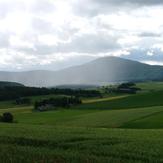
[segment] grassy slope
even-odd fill
[[[122,126],[124,129],[124,127],[127,128],[151,128],[155,129],[159,128],[163,128],[163,112],[158,112],[160,113],[156,113],[152,115],[142,118],[140,118],[138,119],[127,123]],[[163,110],[163,107],[162,108]]]
[[[158,91],[163,90],[163,82],[147,82],[143,83],[138,83],[137,86],[138,87],[145,91]]]
[[[80,163],[85,162],[104,162],[121,163],[152,162],[156,162],[161,163],[163,160],[163,130],[132,130],[117,129],[77,128],[55,127],[36,125],[30,125],[14,124],[10,125],[6,124],[0,124],[0,145],[1,149],[0,156],[1,162],[6,162],[19,163],[23,162],[27,163],[36,162],[46,162],[50,163],[59,162],[63,163],[64,162]]]
[[[17,122],[21,123],[32,124],[37,124],[66,126],[99,127],[122,127],[120,126],[126,127],[130,127],[130,123],[133,124],[136,120],[140,119],[145,118],[154,114],[159,113],[163,111],[163,107],[161,106],[163,102],[161,96],[163,93],[162,91],[155,91],[157,92],[144,93],[130,96],[108,97],[100,99],[85,100],[83,105],[77,106],[75,108],[71,108],[67,110],[62,109],[57,111],[47,112],[32,112],[32,107],[18,107],[6,109],[0,109],[0,113],[6,112],[10,112],[14,113],[15,118]],[[50,97],[48,96],[42,96],[38,97],[32,97],[33,101],[40,98]],[[152,125],[148,125],[148,128],[155,128]],[[147,127],[142,124],[138,128]],[[160,125],[163,121],[160,117]],[[133,128],[137,128],[135,124]],[[162,124],[158,127],[161,128]],[[151,105],[153,107],[147,107]]]
[[[108,128],[119,127],[123,126],[126,123],[132,121],[158,113],[163,112],[163,108],[162,106],[160,107],[154,107],[146,108],[134,109],[114,110],[102,110],[104,111],[99,110],[93,111],[95,110],[62,110],[47,112],[30,112],[30,110],[19,111],[17,114],[15,111],[15,116],[16,120],[20,123],[31,124],[37,124],[48,125],[59,126],[63,126],[70,127],[68,126],[81,127],[104,127]]]
[[[153,91],[155,92],[141,93],[121,98],[109,100],[107,101],[103,101],[91,103],[86,103],[82,105],[75,107],[75,109],[122,109],[133,108],[146,107],[155,106],[159,106],[163,105],[163,101],[162,99],[163,95],[163,91]]]
[[[2,104],[0,102],[0,113],[8,111],[12,112],[18,123],[12,124],[4,124],[0,123],[0,162],[11,162],[15,163],[28,162],[52,162],[50,163],[59,162],[111,162],[116,163],[159,162],[163,162],[163,129],[146,130],[126,129],[108,129],[111,127],[134,128],[163,128],[163,100],[162,102],[163,91],[150,90],[150,93],[142,93],[130,96],[117,98],[107,98],[96,100],[86,100],[83,105],[67,110],[61,110],[41,113],[39,112],[32,112],[32,107],[24,107],[8,108],[10,103]],[[142,85],[143,90],[149,91],[151,85]],[[163,86],[160,83],[158,90]],[[110,109],[108,110],[102,110],[104,109]]]

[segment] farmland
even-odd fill
[[[109,95],[102,98],[83,98],[83,104],[67,108],[59,108],[53,111],[39,112],[34,111],[32,105],[26,106],[24,105],[17,106],[11,101],[0,102],[0,113],[9,112],[14,115],[14,123],[0,123],[0,162],[12,162],[16,163],[23,162],[38,162],[42,163],[46,162],[50,163],[59,162],[111,162],[115,163],[156,162],[163,162],[163,91],[163,83],[159,82],[152,82],[148,83],[138,83],[137,85],[141,87],[142,91],[132,95],[126,94],[114,95],[116,96]],[[32,104],[36,100],[52,97],[52,95],[42,96],[30,97],[32,100]]]

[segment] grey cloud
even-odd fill
[[[106,52],[110,50],[117,49],[119,48],[119,45],[117,43],[117,38],[110,36],[109,36],[106,34],[93,35],[89,34],[90,35],[83,35],[79,37],[76,37],[72,42],[61,46],[60,49],[61,50],[68,52],[72,51],[82,53],[95,53]]]
[[[158,61],[163,61],[163,52],[158,49],[153,49],[153,51],[154,55],[147,55],[148,52],[152,50],[150,49],[139,49],[135,50],[131,50],[130,53],[131,55],[126,56],[125,58],[133,60],[143,61],[146,60],[156,61],[160,62]]]
[[[9,45],[9,40],[10,34],[4,33],[0,33],[0,48],[7,48]]]
[[[38,55],[48,55],[56,53],[69,53],[73,52],[80,53],[94,53],[92,54],[107,52],[113,50],[119,49],[120,47],[120,46],[117,42],[117,40],[118,38],[107,35],[102,34],[96,35],[87,34],[73,38],[71,42],[63,43],[59,43],[58,45],[50,46],[39,43],[36,43],[35,46],[35,50],[31,48],[24,48],[18,49],[16,50],[22,51],[28,54],[28,53]]]
[[[97,3],[105,4],[106,6],[106,4],[110,5],[108,4],[112,5],[110,4],[117,5],[124,5],[129,4],[136,5],[134,4],[141,5],[148,5],[146,6],[151,5],[158,5],[163,4],[163,1],[161,0],[99,0],[101,1],[97,0],[91,0],[92,2]]]
[[[40,33],[38,34],[51,33],[55,30],[54,29],[51,24],[51,23],[43,19],[39,18],[33,18],[32,21],[32,28],[36,30],[35,32]]]
[[[18,1],[17,0],[15,1],[2,0],[1,2],[0,0],[0,17],[1,19],[6,17],[9,13],[14,11],[15,10],[23,9],[23,6],[25,6],[21,3],[17,3]]]
[[[77,14],[85,16],[95,16],[99,14],[99,13],[102,14],[110,13],[120,11],[124,11],[129,12],[136,8],[148,6],[154,6],[163,5],[163,1],[161,0],[79,0],[78,2],[74,3],[74,12]]]
[[[158,33],[144,32],[142,33],[141,33],[137,36],[144,37],[161,37],[162,35]]]
[[[0,17],[1,19],[6,17],[6,16],[14,11],[25,11],[29,10],[32,13],[42,14],[51,12],[55,10],[55,6],[52,2],[45,0],[33,0],[33,5],[29,6],[25,3],[27,2],[23,3],[25,2],[21,0],[13,0],[15,1],[9,0],[0,0]]]
[[[32,12],[41,13],[39,14],[43,13],[47,13],[55,11],[56,8],[55,7],[53,3],[51,2],[53,1],[43,0],[35,0],[33,6],[32,4],[31,10]]]

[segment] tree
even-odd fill
[[[12,123],[14,118],[12,114],[8,112],[5,113],[4,112],[1,118],[2,122],[5,122]]]

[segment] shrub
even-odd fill
[[[8,112],[4,113],[3,114],[1,117],[1,121],[4,122],[12,123],[14,118],[12,114]]]
[[[0,122],[2,122],[2,116],[0,114]]]
[[[25,104],[26,105],[30,105],[31,104],[31,100],[28,98],[19,98],[15,100],[15,102],[17,105],[21,105]]]

